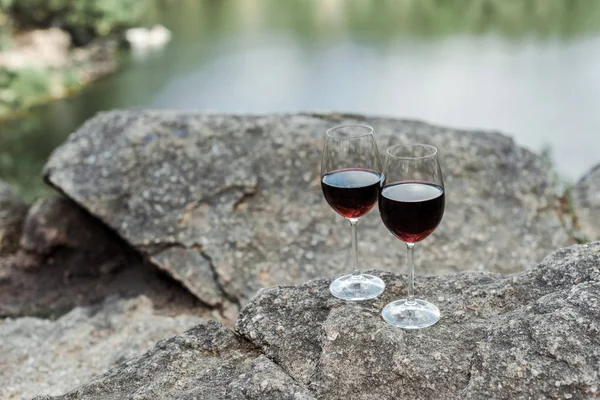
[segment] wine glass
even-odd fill
[[[443,216],[445,203],[445,194],[442,174],[438,158],[438,152],[435,147],[424,144],[408,144],[389,147],[387,151],[379,202],[380,215],[384,224],[395,237],[405,242],[407,249],[407,263],[409,274],[407,298],[395,301],[385,306],[382,312],[383,319],[392,325],[408,329],[417,329],[431,326],[439,320],[440,310],[433,304],[414,297],[414,270],[413,255],[415,244],[421,241],[431,234],[439,224]]]
[[[353,273],[338,278],[331,283],[330,290],[333,296],[346,300],[365,300],[374,298],[383,292],[385,285],[381,279],[373,275],[361,274],[359,269],[357,249],[357,221],[375,206],[379,194],[381,178],[381,163],[372,128],[365,125],[342,125],[331,128],[326,131],[321,167],[321,184],[324,196],[328,204],[339,214],[349,221],[352,229]]]

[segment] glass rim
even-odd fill
[[[438,149],[432,145],[420,143],[411,143],[407,144],[399,144],[388,147],[385,154],[396,159],[416,160],[430,158],[436,156],[438,152]],[[423,156],[401,156],[393,154],[392,153],[393,150],[402,147],[420,147],[425,148],[431,150],[431,153]]]
[[[332,139],[347,140],[355,139],[359,138],[374,134],[374,130],[371,126],[364,124],[344,124],[338,125],[327,129],[325,133],[327,137],[334,138]],[[364,133],[362,133],[346,137],[344,137],[333,134],[334,131],[344,128],[350,128],[348,127],[362,128],[366,130]]]

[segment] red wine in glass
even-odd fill
[[[324,196],[327,202],[337,213],[346,218],[359,218],[366,214],[374,205],[377,201],[380,188],[381,175],[377,171],[355,168],[349,168],[327,173],[322,178],[321,183]]]
[[[379,198],[380,215],[384,224],[393,235],[405,243],[407,248],[407,263],[408,271],[407,298],[388,303],[382,311],[382,316],[388,324],[407,329],[416,329],[428,327],[436,323],[440,317],[440,311],[435,305],[423,299],[414,298],[414,264],[413,259],[415,243],[422,241],[436,229],[443,217],[445,204],[445,193],[443,179],[436,147],[424,144],[400,144],[388,148],[386,152],[386,165],[383,172],[384,177]]]
[[[384,225],[399,239],[406,243],[414,243],[419,242],[431,234],[440,223],[444,212],[445,201],[444,190],[441,186],[435,184],[423,182],[402,182],[398,183],[387,184],[382,188],[379,203],[380,214]]]
[[[360,273],[358,254],[357,224],[360,218],[370,211],[377,201],[380,189],[381,175],[382,168],[372,128],[368,126],[351,124],[334,127],[326,130],[321,165],[321,185],[324,197],[333,210],[350,222],[352,233],[352,273],[337,278],[330,284],[330,291],[332,295],[340,299],[356,301],[371,299],[376,297],[384,291],[385,283],[378,277],[373,275]]]

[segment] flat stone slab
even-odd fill
[[[133,357],[138,357],[148,350],[155,342],[182,332],[204,321],[201,317],[186,315],[171,317],[156,314],[151,301],[145,295],[130,299],[110,298],[95,306],[75,308],[55,321],[30,317],[0,320],[0,399],[31,399],[34,395],[47,394],[58,395],[81,385],[107,370]]]
[[[324,202],[320,186],[320,151],[325,130],[337,124],[356,123],[373,125],[382,155],[389,145],[410,142],[427,142],[439,147],[446,186],[446,211],[440,227],[417,250],[417,273],[438,274],[467,270],[516,272],[537,264],[547,252],[572,243],[557,214],[558,206],[541,159],[502,134],[450,129],[415,121],[336,114],[305,114],[252,116],[161,111],[116,111],[101,114],[87,122],[53,153],[44,171],[49,182],[106,224],[159,267],[170,273],[206,304],[216,307],[224,303],[243,304],[262,287],[299,283],[322,276],[350,273],[350,227]],[[385,229],[375,208],[359,222],[359,250],[363,268],[404,272],[405,247]]]

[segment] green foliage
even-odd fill
[[[76,67],[61,70],[45,69],[31,69],[9,70],[0,68],[0,124],[2,117],[9,117],[16,112],[27,110],[33,106],[49,101],[57,97],[61,97],[66,94],[75,92],[81,89],[83,85],[80,72]]]
[[[553,156],[552,150],[550,146],[546,146],[541,150],[540,155],[542,160],[543,166],[547,173],[552,187],[557,197],[558,203],[557,213],[564,228],[575,243],[581,244],[589,241],[580,230],[579,220],[573,197],[573,191],[574,183],[560,176],[556,169]]]
[[[594,31],[600,28],[600,1],[594,0],[353,0],[335,2],[335,11],[325,6],[325,2],[297,0],[262,0],[253,4],[260,5],[262,12],[268,15],[264,20],[289,30],[295,30],[307,35],[337,34],[347,32],[359,33],[364,37],[372,37],[378,41],[389,39],[394,40],[399,36],[442,37],[446,35],[461,33],[477,34],[494,33],[509,37],[521,37],[525,35],[544,37],[565,37]],[[226,23],[228,29],[236,29],[237,17],[243,21],[246,17],[238,0],[222,0],[218,1],[198,1],[204,8],[219,11],[207,15],[210,19],[223,18],[219,25]],[[215,23],[211,20],[205,23]]]
[[[2,0],[1,8],[3,12],[12,15],[21,26],[26,27],[46,26],[53,22],[53,18],[64,11],[69,5],[69,0]]]
[[[31,202],[40,197],[46,197],[52,193],[51,189],[43,183],[40,175],[47,155],[48,148],[56,144],[52,142],[52,138],[47,135],[40,137],[38,132],[43,131],[43,121],[33,118],[0,122],[0,129],[2,133],[0,137],[0,178],[15,188],[26,201]]]
[[[550,181],[551,186],[556,194],[559,195],[563,192],[568,185],[566,181],[561,177],[556,169],[554,159],[552,148],[548,144],[541,149],[540,154],[541,161]]]
[[[10,22],[6,15],[0,12],[0,51],[1,51],[10,47],[12,43],[10,35],[11,33]],[[3,0],[0,0],[0,4],[2,4]]]
[[[20,28],[25,28],[57,26],[70,32],[76,44],[85,44],[96,37],[106,36],[113,33],[118,33],[129,27],[137,25],[142,19],[147,10],[151,0],[0,0],[0,9],[14,18]]]
[[[10,88],[18,97],[19,106],[23,108],[27,108],[38,102],[40,97],[48,96],[47,95],[49,88],[49,72],[39,69],[24,69],[14,73],[14,78],[11,83]]]
[[[0,0],[0,51],[12,46],[11,35],[16,30],[25,30],[33,28],[60,27],[69,32],[75,45],[85,45],[98,37],[106,36],[118,33],[129,27],[137,25],[141,22],[148,6],[153,0]],[[49,68],[12,70],[0,69],[0,118],[16,111],[25,110],[36,104],[42,103],[55,97],[61,97],[60,93],[76,91],[82,87],[81,71],[75,64],[60,70],[54,70]]]

